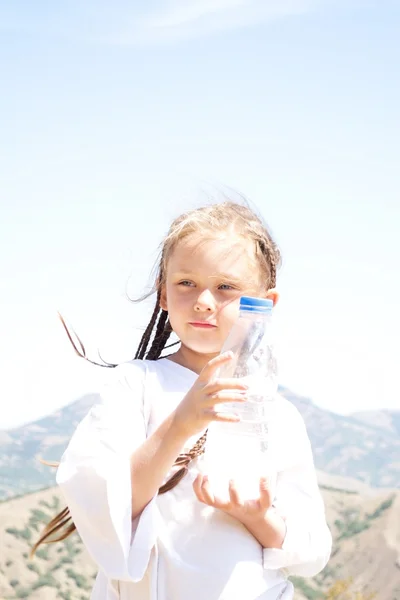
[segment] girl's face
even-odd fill
[[[272,290],[268,292],[264,274],[256,259],[254,251],[254,243],[234,235],[222,237],[201,241],[196,237],[190,236],[179,242],[168,259],[166,269],[166,280],[161,293],[161,307],[169,312],[169,319],[173,330],[181,342],[181,347],[172,359],[198,373],[211,358],[218,355],[238,315],[240,297],[244,295],[277,298],[277,294]]]

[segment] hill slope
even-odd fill
[[[400,492],[356,493],[334,488],[326,477],[322,491],[327,509],[327,517],[335,540],[332,558],[324,571],[312,580],[294,579],[298,599],[323,600],[326,596],[326,592],[336,580],[353,578],[352,589],[366,593],[375,593],[375,600],[400,600]],[[30,547],[44,523],[62,508],[59,491],[53,488],[4,502],[0,504],[0,536],[1,540],[0,565],[0,599],[28,598],[32,600],[88,600],[96,569],[86,552],[77,534],[58,544],[41,547],[32,562],[27,559]]]

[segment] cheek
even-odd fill
[[[169,312],[175,313],[184,310],[186,305],[188,305],[189,300],[189,294],[181,293],[183,292],[174,286],[172,286],[167,290],[168,306]]]
[[[239,315],[239,305],[240,301],[239,298],[233,301],[227,302],[221,309],[220,314],[220,318],[227,322],[231,323],[235,322]]]

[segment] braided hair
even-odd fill
[[[156,294],[156,302],[152,315],[139,343],[135,356],[136,360],[158,360],[165,349],[175,345],[167,343],[172,331],[167,312],[161,308],[160,303],[162,286],[165,282],[165,276],[168,259],[177,244],[183,239],[194,234],[214,236],[219,232],[233,231],[247,240],[253,240],[255,244],[255,255],[265,276],[268,290],[275,287],[277,270],[280,263],[280,252],[262,219],[245,203],[241,204],[229,201],[207,205],[183,214],[174,220],[162,245],[155,286],[153,290]],[[42,543],[51,543],[64,540],[76,530],[67,506],[49,522],[32,548],[31,558]],[[197,457],[204,453],[207,430],[188,452],[179,454],[174,463],[175,473],[158,489],[158,494],[163,494],[174,488],[186,474],[190,463]],[[78,355],[93,364],[104,367],[115,368],[117,364],[95,362],[87,357],[84,345],[73,330],[78,346],[75,342],[62,316],[59,315],[68,337]],[[56,467],[59,463],[46,463]]]

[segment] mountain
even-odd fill
[[[385,409],[387,410],[375,411],[364,411],[352,414],[352,416],[358,420],[369,425],[378,426],[385,429],[389,432],[395,434],[400,437],[400,411],[392,411]]]
[[[282,388],[282,394],[296,406],[304,418],[313,449],[315,463],[317,468],[327,473],[355,478],[372,486],[388,488],[400,488],[400,411],[382,411],[386,418],[377,419],[374,411],[369,419],[368,412],[349,416],[341,415],[318,407],[311,400],[295,394],[289,390]]]
[[[85,395],[85,396],[52,414],[37,421],[15,429],[0,432],[0,499],[10,497],[54,485],[55,481],[54,470],[48,466],[41,464],[40,459],[55,461],[59,460],[75,428],[99,396],[95,395]]]
[[[319,408],[311,400],[295,394],[283,387],[280,392],[299,409],[305,421],[312,445],[316,467],[325,473],[356,479],[369,485],[387,488],[400,488],[400,411],[382,411],[384,418],[368,417],[369,413],[345,416]],[[40,458],[51,461],[58,461],[62,454],[74,429],[96,399],[97,395],[87,395],[49,416],[27,425],[7,431],[0,431],[0,500],[53,485],[55,482],[54,469],[40,463]]]
[[[374,600],[400,600],[400,491],[377,491],[364,487],[362,492],[336,488],[336,478],[325,475],[324,483],[321,487],[327,511],[327,517],[334,539],[334,547],[331,560],[322,573],[312,579],[292,578],[296,589],[296,600],[322,600],[327,597],[327,591],[339,582],[347,582],[350,586],[351,595],[329,596],[333,598],[366,600],[370,594],[374,594]],[[96,571],[95,566],[85,550],[76,532],[62,543],[40,547],[34,559],[29,561],[29,551],[43,525],[63,507],[58,488],[51,488],[0,503],[0,599],[28,598],[32,600],[88,600]],[[358,482],[347,481],[354,490]]]

